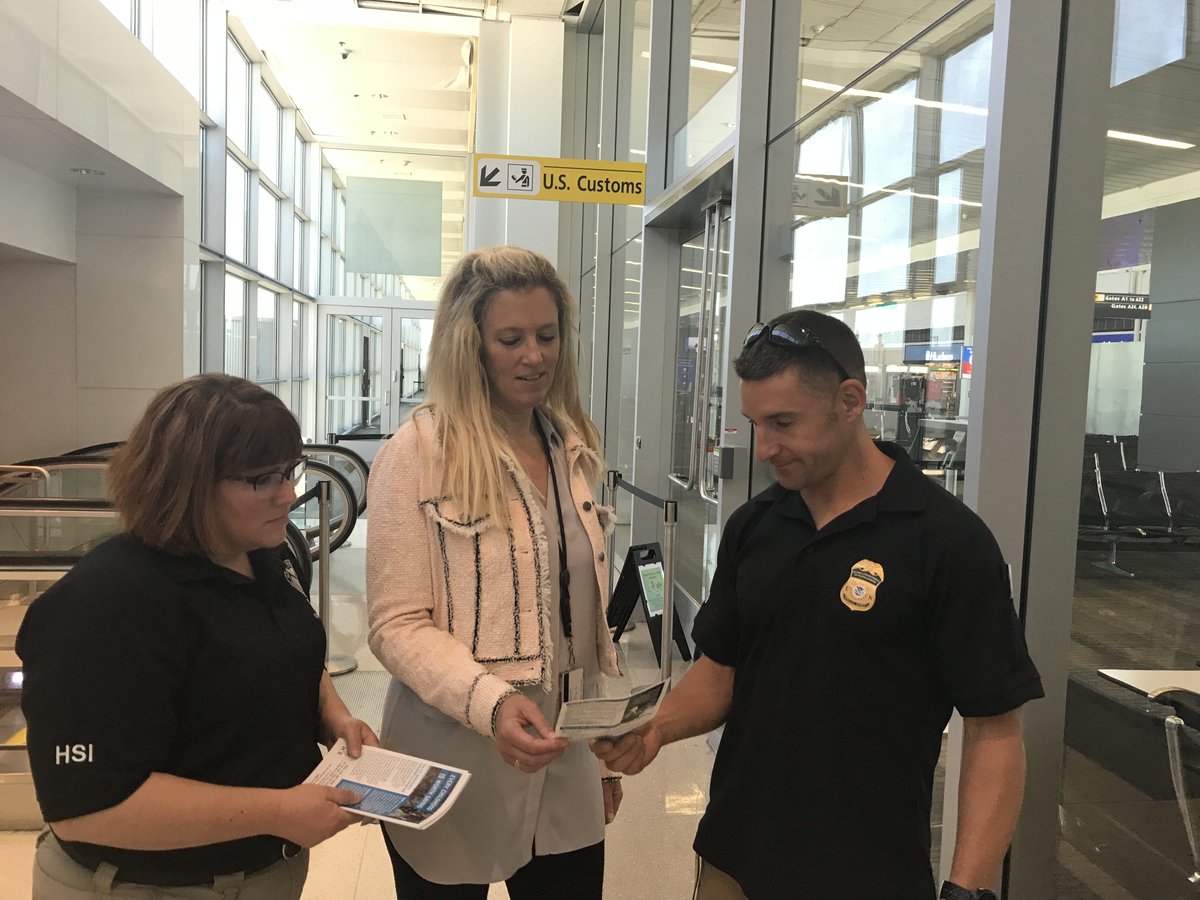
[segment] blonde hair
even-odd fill
[[[584,453],[585,470],[591,479],[600,479],[604,470],[599,434],[580,404],[577,350],[577,308],[564,282],[546,257],[520,247],[502,246],[473,251],[459,260],[443,284],[435,316],[427,370],[428,401],[417,410],[432,409],[443,456],[441,493],[456,498],[463,512],[474,519],[486,515],[507,526],[509,520],[506,499],[508,478],[501,454],[515,455],[493,417],[490,386],[483,362],[480,327],[491,299],[503,291],[524,293],[541,287],[549,292],[557,307],[560,349],[552,382],[542,407],[556,418],[570,422],[581,435],[590,453]]]
[[[217,487],[223,478],[301,458],[302,441],[296,418],[277,397],[247,380],[223,374],[210,373],[195,376],[162,389],[152,399],[127,440],[113,456],[109,468],[109,491],[128,531],[153,548],[180,555],[209,555],[218,550],[224,537],[216,513]]]

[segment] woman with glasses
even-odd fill
[[[505,880],[511,897],[601,900],[604,829],[620,805],[620,783],[603,775],[584,743],[569,744],[552,731],[561,699],[596,688],[601,676],[618,674],[605,614],[609,582],[603,530],[610,513],[596,504],[591,490],[603,471],[598,434],[580,407],[576,357],[576,309],[564,283],[545,257],[513,246],[468,253],[449,274],[439,300],[429,353],[428,400],[382,449],[371,469],[367,574],[371,648],[392,674],[382,732],[384,746],[469,769],[473,777],[461,799],[445,818],[424,832],[385,826],[399,900],[486,898],[489,883]]]
[[[47,900],[101,896],[299,898],[306,874],[308,849],[358,819],[338,806],[358,801],[351,791],[301,783],[321,759],[317,744],[344,738],[353,755],[377,740],[370,728],[349,713],[324,670],[325,636],[281,543],[303,466],[299,425],[279,399],[247,380],[206,373],[158,392],[110,465],[110,489],[126,531],[100,544],[30,606],[15,645],[24,665],[23,709],[35,788],[47,827],[35,857],[33,896]]]

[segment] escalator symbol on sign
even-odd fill
[[[535,193],[538,189],[535,179],[534,167],[527,163],[507,163],[507,187],[509,191],[518,192]]]

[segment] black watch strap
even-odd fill
[[[985,888],[970,890],[947,880],[943,884],[939,896],[939,900],[997,900],[997,895],[989,889]]]

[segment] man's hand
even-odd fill
[[[603,739],[598,739],[590,742],[589,746],[593,753],[612,771],[633,775],[642,771],[654,760],[662,746],[662,738],[656,726],[656,719],[622,736],[615,741]]]
[[[513,693],[503,701],[497,714],[495,739],[498,751],[505,762],[527,773],[536,772],[566,752],[568,744],[567,739],[556,735],[536,705],[520,693]],[[534,734],[528,732],[532,727]]]
[[[617,778],[607,778],[602,780],[602,785],[606,824],[610,824],[615,820],[623,798],[623,790],[621,780]]]
[[[353,791],[315,784],[301,784],[292,788],[280,791],[275,826],[272,833],[305,847],[313,847],[342,830],[360,818],[340,807],[360,802],[361,797]]]

